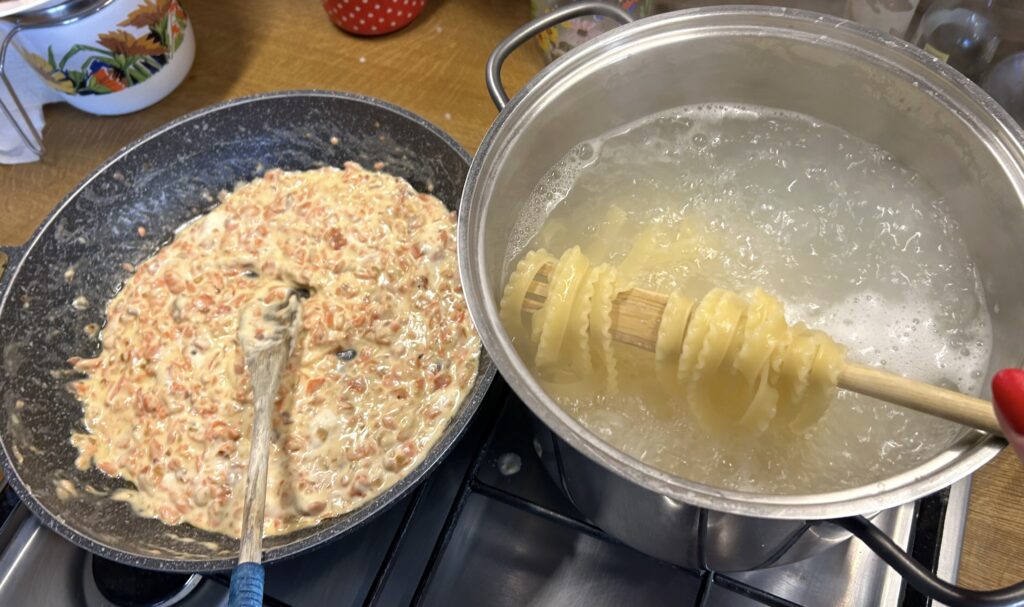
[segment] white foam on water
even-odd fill
[[[954,222],[946,212],[940,196],[886,152],[839,129],[798,114],[742,105],[712,104],[664,112],[577,146],[535,189],[508,248],[511,263],[525,250],[542,244],[556,255],[576,244],[604,251],[604,260],[621,261],[637,234],[651,225],[668,231],[696,218],[713,244],[695,264],[652,271],[640,281],[641,286],[702,292],[714,285],[741,291],[760,286],[786,303],[788,319],[822,329],[847,346],[853,361],[880,366],[909,377],[970,392],[979,390],[991,350],[991,328],[979,279]],[[924,462],[947,447],[961,433],[959,426],[851,393],[842,393],[818,425],[800,436],[708,437],[694,424],[684,403],[677,402],[670,420],[654,417],[650,406],[665,396],[641,391],[613,398],[602,395],[561,404],[607,441],[646,462],[686,478],[728,488],[779,493],[819,492],[873,483]],[[609,206],[623,208],[628,219],[608,242],[598,243]],[[538,236],[544,225],[561,227]]]

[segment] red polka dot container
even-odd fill
[[[423,10],[426,0],[322,0],[323,7],[334,24],[348,33],[365,36],[377,36],[397,31],[412,22]]]

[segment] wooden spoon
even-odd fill
[[[838,387],[939,417],[1001,436],[1002,432],[992,406],[989,402],[951,390],[916,381],[872,367],[847,362],[838,374]],[[611,304],[611,336],[616,341],[649,351],[654,352],[660,323],[668,298],[665,294],[636,288],[619,292]],[[523,303],[523,312],[530,316],[540,310],[547,298],[549,277],[554,268],[554,262],[542,266],[531,282]]]
[[[301,312],[298,295],[291,292],[285,301],[274,304],[253,303],[242,311],[238,335],[244,354],[246,367],[250,373],[254,399],[254,417],[244,507],[239,561],[231,576],[229,603],[230,607],[260,607],[263,603],[264,572],[261,561],[269,444],[273,406],[279,389],[281,377],[301,323]]]

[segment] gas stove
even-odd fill
[[[265,605],[273,607],[422,605],[427,606],[613,606],[631,604],[648,606],[743,607],[845,606],[915,607],[929,604],[859,542],[851,541],[794,565],[738,574],[680,568],[634,551],[582,519],[544,471],[534,451],[528,411],[498,377],[469,430],[443,464],[413,492],[370,523],[321,548],[267,567]],[[226,606],[229,574],[180,575],[140,571],[92,556],[43,527],[19,502],[9,487],[0,495],[0,605],[113,607]],[[955,577],[969,492],[969,479],[935,495],[879,514],[874,522],[946,580]]]

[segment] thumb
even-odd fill
[[[995,374],[992,381],[992,386],[996,415],[1006,438],[1021,460],[1024,461],[1024,369],[1004,369]]]

